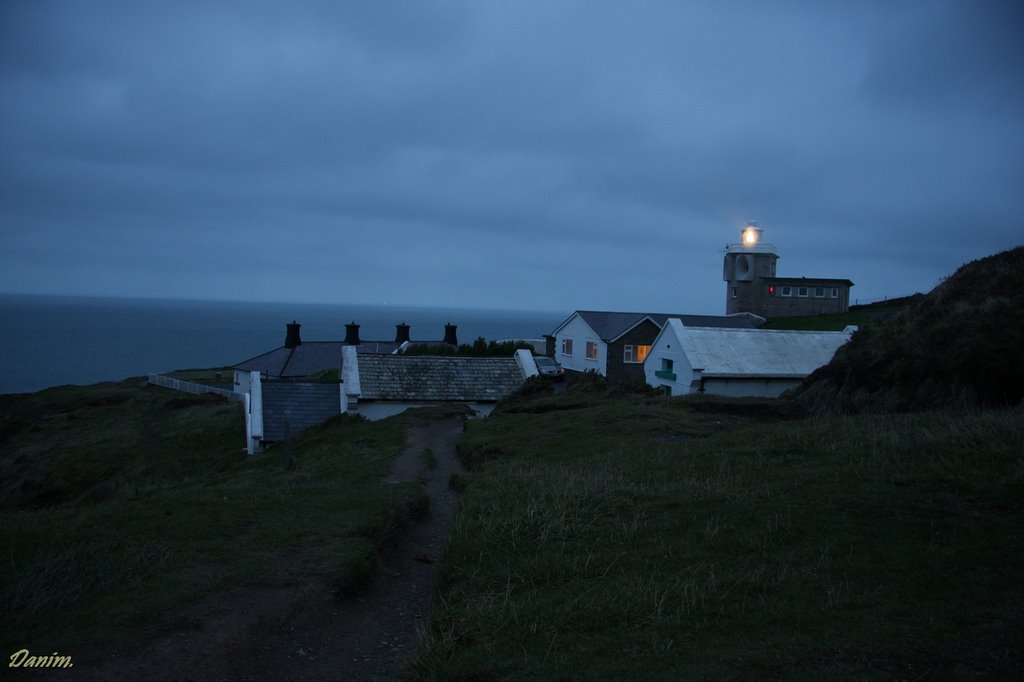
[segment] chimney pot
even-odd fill
[[[284,346],[286,348],[294,348],[301,345],[300,330],[300,324],[295,321],[286,325],[287,331]]]
[[[410,341],[410,326],[404,322],[396,325],[396,334],[395,343],[400,345],[401,344]]]
[[[457,333],[456,335],[457,326],[450,323],[445,325],[445,334],[443,343],[454,346],[458,346]]]
[[[346,336],[344,342],[345,345],[360,345],[361,342],[359,338],[359,327],[361,326],[353,322],[345,325],[346,329]]]

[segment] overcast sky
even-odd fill
[[[722,250],[751,218],[779,250],[778,275],[844,277],[856,282],[850,298],[862,300],[928,290],[962,263],[1024,243],[1024,5],[1016,1],[830,2],[477,1],[451,2],[139,2],[5,0],[0,3],[0,292],[508,308],[548,310],[601,309],[723,314]]]

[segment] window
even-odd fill
[[[808,287],[798,287],[797,292],[797,296],[800,297],[808,297]]]
[[[782,286],[781,289],[781,295],[784,297],[792,297],[792,286]]]
[[[738,298],[738,294],[736,286],[731,289],[731,297],[735,299],[736,298]]]
[[[586,348],[586,358],[596,360],[598,356],[598,348],[596,343],[592,341],[587,341]]]
[[[838,287],[834,287],[832,288],[831,289],[831,298],[835,299],[839,297],[839,291]]]
[[[656,377],[670,381],[677,381],[677,376],[674,372],[674,364],[672,359],[666,358],[661,358],[661,369],[654,372]]]
[[[569,356],[573,355],[573,338],[563,338],[562,343],[561,351],[562,355]]]
[[[817,298],[824,298],[825,296],[825,288],[823,287],[816,287],[815,290],[814,296]]]
[[[651,350],[651,346],[647,345],[625,345],[623,359],[624,363],[642,363]]]

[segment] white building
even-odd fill
[[[830,361],[838,348],[848,341],[857,328],[852,325],[840,332],[713,328],[687,326],[678,318],[670,318],[655,340],[644,364],[646,382],[673,395],[700,393],[738,397],[777,397],[790,388],[797,386],[807,375]]]
[[[644,381],[643,362],[654,340],[668,319],[679,318],[689,325],[705,327],[722,327],[753,328],[764,322],[763,318],[747,314],[727,316],[677,315],[642,312],[589,311],[577,310],[563,322],[547,337],[550,343],[547,354],[553,357],[567,370],[578,372],[595,372],[614,382]]]

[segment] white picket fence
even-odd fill
[[[242,400],[242,394],[237,394],[230,390],[182,380],[161,375],[154,375],[152,374],[148,376],[148,383],[154,385],[193,394],[213,393],[227,397],[236,400]]]

